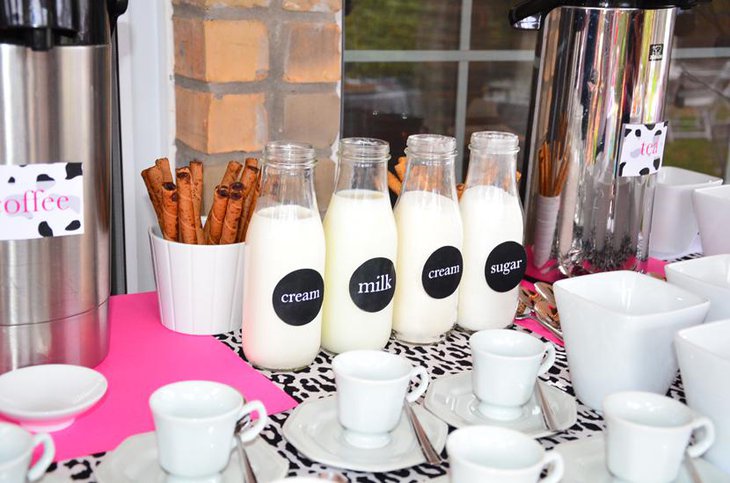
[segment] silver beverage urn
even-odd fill
[[[104,359],[108,350],[107,306],[110,293],[110,175],[112,104],[111,35],[118,17],[126,8],[126,1],[96,0],[14,0],[0,2],[0,373],[23,366],[46,363],[69,363],[94,366]]]
[[[552,279],[556,277],[621,269],[646,271],[656,173],[661,167],[668,124],[664,116],[665,98],[675,19],[679,11],[693,7],[696,0],[528,0],[510,10],[510,22],[518,29],[539,30],[533,85],[533,96],[526,143],[527,174],[525,196],[526,217],[525,242],[529,259],[529,272],[538,278]]]

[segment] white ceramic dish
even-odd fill
[[[724,254],[671,263],[665,266],[666,277],[669,282],[707,299],[711,302],[710,308],[706,318],[707,322],[730,318],[730,254]]]
[[[692,195],[694,212],[698,222],[702,242],[703,252],[706,256],[730,253],[730,185],[723,185],[695,190]]]
[[[153,431],[132,436],[124,440],[114,451],[107,455],[102,463],[93,470],[98,483],[170,483],[175,480],[165,473],[158,463],[156,437]],[[276,450],[260,438],[256,438],[253,442],[246,445],[246,454],[259,481],[264,482],[277,480],[285,477],[289,469],[288,461],[279,455]],[[242,476],[242,469],[237,453],[234,449],[228,465],[221,475],[220,483],[240,483]]]
[[[694,189],[720,185],[723,179],[697,172],[675,167],[662,167],[657,175],[657,182],[654,200],[650,240],[650,255],[655,256],[676,254],[687,249],[697,235],[699,230],[692,206],[692,193]]]
[[[675,343],[688,406],[711,419],[715,426],[715,441],[704,457],[730,474],[730,319],[702,325],[680,331],[675,338]]]
[[[498,426],[513,429],[535,438],[547,436],[571,427],[576,422],[577,414],[577,406],[575,398],[557,388],[544,383],[540,382],[549,405],[552,409],[558,423],[558,428],[554,431],[547,429],[544,423],[536,398],[534,394],[522,410],[522,415],[517,419],[510,421],[504,421],[494,420],[482,415],[477,409],[478,401],[472,390],[472,375],[470,371],[458,374],[441,377],[432,382],[426,395],[425,404],[426,408],[451,426],[457,428],[475,425],[485,425]]]
[[[365,449],[352,446],[344,438],[343,429],[338,422],[337,413],[336,396],[324,398],[305,402],[297,407],[288,418],[283,428],[283,436],[306,457],[316,462],[339,468],[371,472],[387,472],[426,463],[414,433],[406,416],[402,415],[397,427],[390,433],[391,441],[381,448]],[[448,431],[447,425],[423,408],[416,405],[414,411],[436,450],[440,453],[444,448]]]
[[[169,329],[177,332],[196,335],[207,335],[223,333],[241,328],[243,304],[243,281],[245,250],[245,243],[237,243],[226,245],[193,245],[168,241],[161,237],[158,228],[154,227],[149,230],[153,266],[162,324]]]
[[[605,450],[605,443],[602,435],[596,435],[591,437],[561,444],[554,448],[563,458],[565,469],[562,483],[619,483],[620,480],[614,478],[609,472],[606,465]],[[694,464],[704,483],[730,483],[730,475],[726,475],[713,465],[703,459],[693,459]],[[673,483],[692,483],[692,479],[683,464],[678,476]]]
[[[80,366],[61,364],[48,364],[22,368],[0,375],[0,412],[32,432],[52,432],[64,429],[71,425],[77,417],[89,409],[103,397],[107,389],[107,380],[103,375],[92,369]]]
[[[649,276],[629,271],[615,271],[582,276],[561,280],[553,284],[562,327],[572,383],[578,398],[592,409],[600,411],[603,398],[613,392],[634,390],[665,394],[675,377],[678,367],[672,345],[674,334],[679,330],[703,323],[710,304],[707,300],[678,287]]]

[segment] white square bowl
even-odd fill
[[[675,286],[649,276],[629,271],[615,271],[577,277],[558,281],[554,285],[557,307],[560,315],[571,378],[576,395],[590,408],[600,411],[603,398],[613,392],[634,390],[665,394],[676,375],[678,367],[672,344],[676,331],[702,323],[711,304],[705,299]]]
[[[684,389],[688,404],[693,409],[710,418],[714,423],[716,435],[715,443],[703,457],[730,474],[730,320],[724,320],[686,329],[676,333],[675,342]]]
[[[697,172],[675,167],[662,167],[657,176],[657,182],[654,200],[650,241],[650,251],[652,255],[661,254],[675,254],[685,251],[691,244],[697,235],[699,230],[692,206],[692,193],[695,189],[721,185],[723,179]]]
[[[730,253],[730,185],[722,185],[708,188],[696,189],[692,194],[694,212],[698,222],[701,240],[704,254],[708,256],[713,255]]]
[[[665,266],[666,277],[669,283],[676,285],[709,300],[711,304],[706,320],[708,322],[730,318],[730,254],[705,257],[672,263]]]

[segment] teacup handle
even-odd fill
[[[713,422],[705,417],[699,417],[692,422],[693,433],[699,429],[704,429],[704,434],[701,438],[697,440],[687,448],[687,453],[690,457],[695,458],[699,457],[705,453],[715,441],[715,431]]]
[[[543,468],[547,468],[547,475],[538,481],[542,483],[558,483],[562,478],[564,474],[564,465],[562,457],[560,454],[554,451],[550,451],[545,453],[543,460]]]
[[[266,408],[261,401],[255,400],[245,404],[241,409],[238,418],[239,419],[254,412],[258,414],[258,418],[254,424],[249,428],[241,432],[238,436],[243,444],[253,441],[261,432],[267,423],[268,419]]]
[[[538,370],[538,375],[544,374],[554,365],[556,356],[555,348],[552,343],[546,343],[545,348],[546,352],[545,353],[544,359]]]
[[[413,403],[421,397],[425,393],[430,381],[430,376],[425,367],[417,366],[412,369],[410,373],[409,380],[414,380],[417,376],[419,379],[419,383],[412,391],[407,394],[406,399],[409,403]]]
[[[31,482],[36,481],[43,477],[46,471],[52,462],[55,452],[55,447],[53,440],[49,434],[41,433],[42,434],[37,434],[32,437],[33,447],[34,448],[40,444],[43,444],[43,453],[36,463],[30,468],[27,474],[27,479]]]

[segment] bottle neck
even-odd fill
[[[511,195],[517,196],[516,170],[517,152],[502,153],[479,149],[471,149],[469,165],[465,184],[467,189],[471,187],[480,186],[493,186],[502,190]]]
[[[424,191],[439,194],[453,200],[457,200],[455,181],[454,165],[455,159],[454,155],[435,156],[431,154],[426,156],[420,156],[416,153],[407,151],[407,168],[401,192],[403,194],[410,191]]]
[[[300,166],[295,167],[275,164],[264,164],[262,171],[261,189],[256,208],[256,212],[272,206],[285,205],[297,205],[318,212],[317,204],[314,186],[314,165]]]
[[[370,191],[374,191],[387,194],[387,157],[381,161],[364,162],[345,157],[342,157],[338,164],[335,191],[336,193],[347,190]]]

